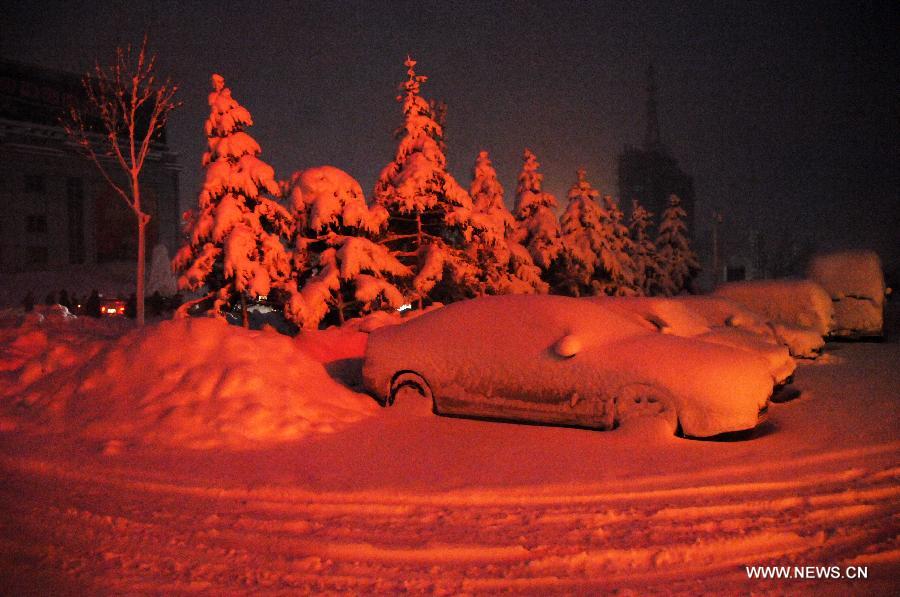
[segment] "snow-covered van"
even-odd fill
[[[877,254],[871,251],[846,251],[836,253],[817,255],[811,260],[807,273],[808,277],[822,286],[828,293],[833,301],[835,321],[830,335],[840,337],[879,337],[883,335],[884,312],[884,300],[887,293],[880,259]]]

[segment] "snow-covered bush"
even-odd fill
[[[396,283],[399,279],[410,275],[410,270],[391,255],[387,249],[371,240],[383,230],[387,222],[387,212],[380,206],[368,207],[359,183],[345,172],[332,166],[322,166],[295,173],[290,183],[291,213],[296,223],[293,242],[292,271],[290,279],[280,287],[286,295],[285,316],[301,327],[314,330],[331,311],[335,313],[338,321],[382,308],[395,309],[403,304],[404,298]]]
[[[290,260],[282,241],[292,228],[292,218],[286,209],[265,194],[278,196],[280,191],[271,166],[259,159],[260,145],[244,130],[253,123],[250,113],[233,98],[222,77],[214,73],[212,77],[213,90],[209,96],[210,114],[205,126],[209,146],[202,159],[206,172],[196,210],[185,213],[187,242],[174,257],[173,266],[181,274],[177,283],[181,289],[193,291],[206,287],[208,293],[205,299],[213,299],[211,310],[212,314],[220,314],[242,297],[254,299],[266,295],[289,276]]]

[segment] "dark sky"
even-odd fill
[[[478,150],[489,149],[511,204],[523,147],[532,148],[542,163],[547,189],[562,197],[583,164],[591,181],[604,192],[615,193],[615,159],[624,144],[641,144],[645,124],[645,70],[650,61],[656,66],[662,139],[696,183],[699,227],[706,227],[711,209],[720,209],[733,229],[759,229],[772,239],[794,228],[825,246],[864,246],[878,249],[891,264],[898,260],[900,213],[898,34],[900,21],[897,2],[769,2],[439,2],[87,2],[16,2],[5,8],[0,34],[0,54],[8,58],[81,73],[97,58],[108,59],[117,43],[137,43],[147,30],[163,71],[180,82],[183,107],[171,118],[170,145],[181,154],[183,202],[188,207],[197,192],[210,73],[219,72],[257,122],[251,131],[281,179],[302,168],[329,163],[349,171],[370,192],[379,171],[394,155],[392,132],[401,119],[395,89],[404,77],[403,59],[410,52],[429,79],[422,93],[448,102],[447,142],[450,171],[467,187]]]

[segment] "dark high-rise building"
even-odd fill
[[[657,224],[671,194],[677,195],[688,215],[687,225],[690,234],[694,234],[694,225],[695,198],[692,178],[681,170],[676,159],[672,156],[662,142],[657,109],[657,91],[653,69],[650,65],[648,72],[646,119],[646,132],[642,147],[626,146],[618,158],[618,191],[623,210],[627,213],[630,209],[632,200],[637,199],[642,205],[653,213]]]
[[[84,96],[80,76],[0,59],[0,207],[0,271],[11,272],[56,269],[78,264],[91,264],[135,259],[137,238],[136,219],[131,211],[103,178],[93,163],[79,153],[59,122],[69,106],[83,102]],[[155,140],[141,174],[142,209],[152,217],[147,232],[148,255],[156,243],[162,243],[173,251],[177,242],[179,225],[178,182],[179,167],[174,154],[168,151],[164,129]],[[115,177],[124,176],[116,164],[110,162],[108,172]]]

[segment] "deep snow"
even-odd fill
[[[771,405],[769,422],[741,442],[698,442],[664,436],[651,423],[602,432],[435,417],[428,405],[409,394],[388,410],[325,374],[356,384],[366,335],[351,328],[303,334],[295,340],[222,326],[184,349],[223,374],[234,364],[267,368],[267,353],[294,352],[290,367],[278,356],[253,391],[233,395],[229,410],[253,402],[329,418],[336,413],[335,392],[361,416],[334,420],[328,429],[312,426],[290,438],[233,434],[210,449],[191,449],[184,437],[144,427],[112,426],[113,433],[91,433],[79,422],[34,430],[28,413],[43,412],[76,381],[68,376],[75,368],[111,384],[68,396],[82,411],[112,406],[113,384],[103,368],[119,366],[122,403],[139,409],[149,377],[189,371],[191,360],[159,369],[153,357],[131,367],[115,362],[113,355],[166,336],[166,323],[141,336],[111,321],[23,322],[7,312],[2,324],[4,430],[0,437],[0,587],[3,593],[106,594],[178,592],[222,593],[359,592],[475,593],[511,591],[534,594],[608,592],[628,594],[726,592],[894,595],[900,566],[900,440],[897,429],[900,347],[895,338],[883,343],[829,344],[824,357],[797,367],[794,399]],[[868,580],[747,580],[744,565],[868,565]],[[31,362],[34,408],[9,409],[15,375]],[[265,395],[310,374],[318,391],[289,398]],[[259,355],[234,354],[226,342],[240,344],[247,333],[260,347]],[[197,422],[196,436],[209,436],[214,417]],[[98,420],[117,420],[95,410]],[[153,418],[132,414],[146,424]]]

